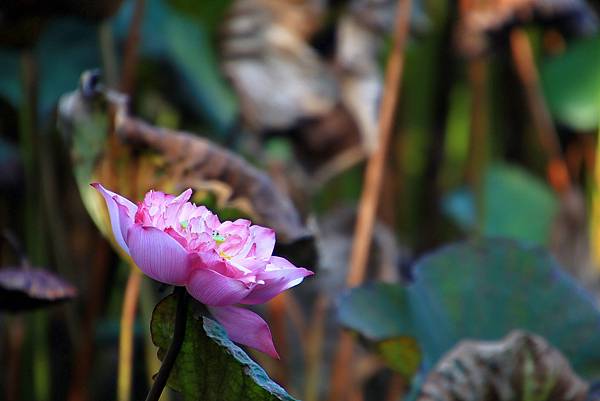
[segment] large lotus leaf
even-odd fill
[[[542,65],[541,72],[544,91],[552,114],[561,122],[579,130],[590,131],[595,131],[600,121],[600,35],[596,37],[578,42],[569,47],[565,53],[560,56],[549,60]]]
[[[600,310],[591,297],[571,278],[567,275],[544,250],[506,239],[488,239],[447,246],[419,260],[414,267],[414,282],[407,286],[383,284],[373,284],[351,290],[341,301],[340,316],[342,324],[375,340],[406,335],[415,336],[423,351],[426,367],[430,367],[461,339],[499,339],[515,328],[524,329],[543,336],[568,357],[577,372],[588,377],[600,377]]]
[[[540,244],[547,243],[552,223],[558,208],[556,197],[548,187],[540,180],[519,167],[501,164],[497,164],[490,167],[484,177],[483,227],[482,232],[485,236],[494,237],[507,237]],[[444,209],[447,214],[466,230],[474,229],[476,224],[475,209],[472,191],[464,187],[453,192],[444,199]]]
[[[191,110],[207,119],[215,129],[222,132],[230,128],[236,116],[237,106],[234,96],[220,73],[216,56],[216,51],[204,26],[183,14],[177,12],[162,0],[149,0],[146,5],[141,37],[141,52],[144,57],[162,61],[174,70],[177,93],[183,94],[188,100],[187,105]],[[115,21],[114,27],[117,37],[124,38],[127,34],[134,5],[130,2],[125,4]]]
[[[217,322],[206,317],[196,317],[192,305],[189,306],[184,341],[167,384],[175,390],[181,392],[185,401],[274,401],[278,400],[289,401],[295,400],[282,388],[270,379],[261,367],[257,364],[240,348],[230,341],[223,329]],[[159,347],[158,355],[162,360],[172,340],[177,302],[176,297],[171,295],[159,302],[153,313],[151,324],[151,333],[154,344]]]

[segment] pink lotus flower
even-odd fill
[[[275,240],[274,230],[255,225],[244,219],[220,222],[217,216],[203,206],[197,206],[189,202],[192,192],[190,188],[177,197],[156,191],[148,191],[143,202],[136,205],[127,199],[106,189],[97,182],[91,185],[102,194],[108,207],[113,232],[116,242],[125,250],[144,273],[155,280],[168,284],[185,287],[194,298],[206,305],[214,317],[222,324],[230,338],[234,341],[257,349],[277,358],[270,331],[266,322],[254,312],[234,305],[239,304],[257,304],[266,302],[281,292],[302,282],[303,278],[314,273],[306,269],[296,267],[284,258],[272,256]]]

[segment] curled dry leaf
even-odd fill
[[[313,48],[308,45],[307,41],[319,27],[323,9],[322,2],[313,0],[300,1],[262,0],[238,0],[233,3],[229,13],[222,26],[223,37],[221,47],[223,68],[227,76],[232,80],[234,87],[240,96],[243,116],[247,125],[255,131],[270,130],[284,130],[293,126],[303,119],[318,118],[329,112],[337,102],[337,90],[332,73]]]
[[[280,239],[285,242],[294,242],[310,236],[309,232],[302,222],[298,213],[288,197],[277,188],[267,174],[259,170],[237,155],[205,139],[186,132],[181,132],[155,127],[139,119],[125,116],[117,119],[116,128],[118,135],[132,145],[146,147],[158,153],[164,160],[163,168],[167,171],[167,175],[181,187],[190,187],[196,190],[209,190],[217,196],[217,202],[222,208],[226,205],[237,208],[255,217],[262,224],[268,225],[276,231]]]
[[[108,237],[110,230],[100,198],[89,187],[89,183],[95,181],[106,182],[113,189],[135,199],[151,188],[169,192],[176,192],[190,187],[195,191],[203,193],[210,192],[216,196],[218,208],[234,207],[247,214],[260,224],[273,228],[282,242],[290,243],[310,237],[310,232],[304,225],[297,210],[287,196],[278,189],[267,174],[248,163],[239,156],[206,139],[193,134],[158,128],[128,115],[126,98],[117,92],[102,89],[95,74],[84,74],[80,89],[63,97],[59,104],[59,128],[70,143],[76,178],[85,204],[96,223]],[[109,135],[110,127],[115,127],[116,137]],[[113,118],[109,117],[108,108],[114,109]],[[147,148],[152,152],[139,152]]]
[[[589,386],[574,373],[567,359],[540,336],[517,330],[512,332],[501,341],[463,341],[447,354],[441,360],[427,378],[422,388],[418,401],[465,401],[469,400],[490,401],[518,401],[523,400],[556,401],[578,401],[586,398]]]
[[[0,310],[4,310],[15,312],[39,308],[59,303],[74,298],[77,294],[76,289],[71,285],[53,273],[41,268],[25,268],[7,267],[0,269]]]
[[[461,52],[468,56],[475,56],[486,51],[495,37],[499,36],[505,30],[513,26],[533,22],[555,26],[566,35],[588,35],[597,31],[598,19],[593,10],[584,0],[490,0],[486,1],[476,0],[464,0],[461,4],[461,16],[457,29],[457,46]]]
[[[384,35],[388,32],[392,24],[394,1],[354,0],[343,13],[336,26],[336,39],[333,60],[328,60],[309,44],[319,29],[326,9],[321,1],[236,0],[222,28],[222,66],[241,99],[243,120],[253,132],[286,134],[291,137],[298,157],[319,185],[360,161],[376,146],[378,127],[378,105],[382,87],[382,79],[378,58]]]

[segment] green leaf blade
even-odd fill
[[[223,328],[215,321],[206,317],[200,318],[196,317],[191,305],[188,312],[184,342],[168,381],[168,386],[181,393],[186,401],[235,401],[239,400],[258,401],[297,401],[280,386],[271,380],[263,369],[255,362],[239,347],[229,340]],[[171,342],[174,328],[174,319],[177,302],[175,296],[167,296],[155,308],[151,324],[151,333],[154,344],[159,347],[158,355],[162,360]]]

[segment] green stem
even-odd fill
[[[173,339],[151,389],[145,401],[158,401],[166,384],[182,345],[184,339],[187,320],[187,309],[189,298],[184,287],[175,287],[174,292],[178,298]]]

